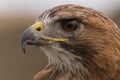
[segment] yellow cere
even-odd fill
[[[43,24],[40,20],[38,23],[37,21],[34,25],[33,23],[34,30],[38,32],[38,33],[42,33],[43,31]]]
[[[34,24],[33,25],[35,31],[40,34],[43,39],[48,40],[60,42],[67,42],[69,40],[67,39],[61,38],[57,38],[47,37],[43,35],[42,36],[43,28],[43,24],[40,20],[39,22],[37,22]]]

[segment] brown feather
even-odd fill
[[[71,62],[77,61],[75,62],[77,62],[81,63],[84,68],[84,72],[82,72],[83,68],[82,70],[80,66],[80,69],[75,71],[77,72],[75,73],[71,73],[69,76],[69,72],[65,72],[64,66],[62,71],[56,69],[53,64],[49,65],[35,76],[34,80],[120,80],[120,31],[114,22],[103,14],[99,12],[89,8],[82,7],[77,5],[72,5],[72,4],[70,5],[66,5],[58,6],[49,10],[49,11],[46,12],[50,12],[49,17],[52,18],[58,17],[60,19],[73,17],[78,19],[85,25],[85,29],[78,34],[80,35],[78,35],[68,43],[61,43],[61,45],[64,49],[69,51],[75,55],[78,56],[82,57],[82,59],[80,59],[76,57],[75,56],[74,61],[72,59]],[[40,16],[46,15],[45,13]],[[61,60],[62,63],[62,59],[59,57]],[[75,78],[75,77],[79,77],[80,78]],[[80,76],[75,76],[78,75]],[[73,65],[74,67],[74,64]]]

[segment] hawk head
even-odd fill
[[[54,69],[54,73],[52,76],[59,76],[63,75],[68,77],[64,80],[117,80],[119,76],[116,74],[120,73],[120,68],[118,71],[118,63],[120,60],[120,33],[118,28],[114,22],[103,14],[97,11],[92,9],[79,6],[77,5],[69,4],[67,5],[63,5],[55,7],[45,11],[37,20],[33,25],[24,31],[22,39],[22,48],[25,53],[25,48],[26,44],[31,45],[39,46],[42,51],[47,55],[49,62],[52,66],[53,71]],[[55,79],[50,79],[53,80]]]

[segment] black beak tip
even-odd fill
[[[26,53],[26,43],[22,42],[21,44],[21,48],[24,54]]]
[[[26,53],[26,49],[24,48],[22,48],[23,53],[25,54]]]

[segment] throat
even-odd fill
[[[73,54],[72,53],[65,50],[61,48],[54,46],[50,47],[41,47],[41,50],[43,50],[43,52],[47,55],[48,59],[48,63],[52,65],[53,69],[53,71],[57,71],[53,73],[57,74],[55,73],[59,74],[58,73],[61,75],[66,75],[70,77],[70,76],[74,76],[76,79],[74,80],[79,80],[80,76],[83,76],[87,74],[84,74],[88,72],[87,71],[86,69],[81,62],[82,60],[82,58]]]

